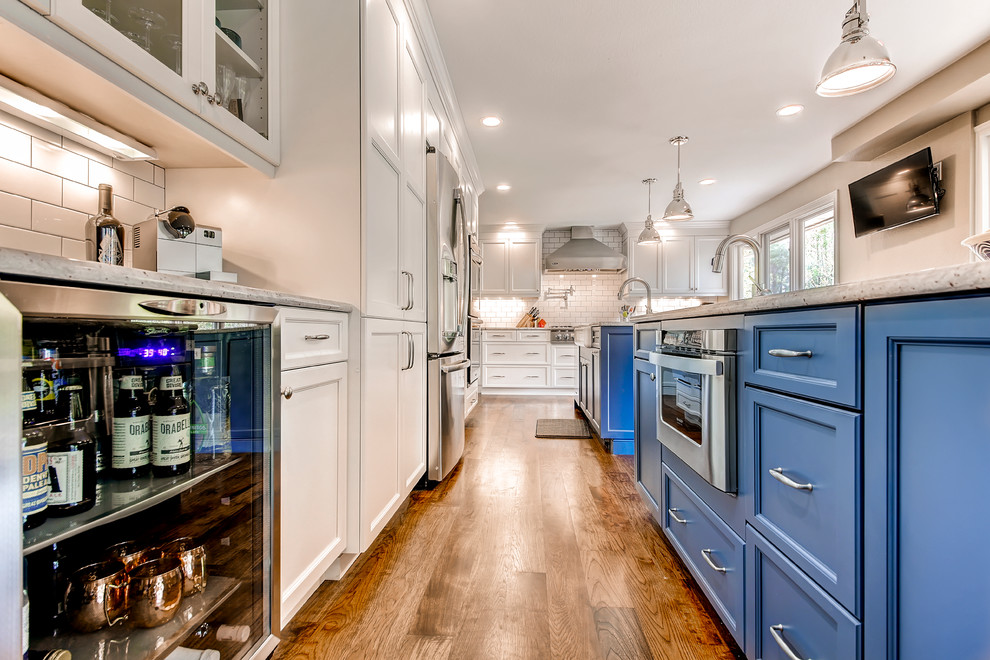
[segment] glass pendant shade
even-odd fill
[[[890,79],[895,74],[896,69],[884,44],[869,34],[869,19],[865,11],[864,0],[857,0],[856,4],[848,11],[844,20],[842,41],[824,64],[821,78],[816,87],[816,94],[825,97],[835,97],[851,95],[874,88]]]

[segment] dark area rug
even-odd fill
[[[591,434],[585,420],[581,419],[538,419],[536,425],[536,438],[590,438]]]

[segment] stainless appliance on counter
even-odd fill
[[[575,343],[575,328],[572,326],[551,326],[549,331],[550,333],[550,342],[553,344],[571,344]]]
[[[579,348],[579,367],[577,396],[575,403],[582,410],[597,433],[601,432],[601,395],[600,388],[596,385],[600,382],[600,347],[601,325],[583,325],[574,328],[574,342]]]
[[[737,462],[735,392],[737,331],[742,325],[742,317],[717,317],[708,319],[690,319],[662,322],[659,346],[648,354],[650,361],[659,366],[660,382],[658,389],[658,435],[660,442],[715,487],[725,492],[734,493],[737,487]]]
[[[430,148],[427,155],[427,380],[428,405],[427,418],[427,480],[441,481],[460,459],[464,449],[464,404],[469,362],[466,356],[467,308],[467,267],[468,259],[467,235],[457,174],[445,156]]]
[[[271,307],[125,292],[6,281],[0,283],[0,310],[10,302],[20,315],[6,315],[0,334],[4,339],[3,382],[21,383],[21,412],[3,408],[0,465],[22,467],[17,457],[23,450],[24,465],[41,466],[25,484],[11,469],[0,471],[5,514],[1,520],[0,584],[5,586],[0,604],[10,619],[7,603],[21,605],[20,582],[24,573],[30,607],[30,643],[33,650],[67,649],[75,658],[164,657],[177,647],[221,648],[225,657],[268,658],[278,641],[272,634],[273,600],[273,510],[274,416],[272,392],[277,390]],[[159,548],[182,537],[198,537],[203,571],[199,585],[169,591],[173,622],[164,626],[158,616],[109,625],[102,606],[88,621],[69,596],[77,577],[125,541],[140,549]],[[6,641],[21,641],[17,634],[0,636],[0,657],[21,657],[20,647],[11,653]],[[215,631],[224,625],[239,627],[238,641],[219,641]],[[24,513],[32,515],[22,531]],[[22,448],[21,436],[32,441]]]

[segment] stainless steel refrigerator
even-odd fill
[[[430,148],[427,157],[427,348],[428,356],[427,371],[428,413],[427,478],[431,481],[442,481],[460,459],[464,449],[464,406],[467,370],[470,363],[466,356],[467,313],[467,272],[468,266],[467,234],[457,173],[445,156]]]

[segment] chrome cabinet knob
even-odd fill
[[[288,400],[289,398],[290,400],[293,395],[293,389],[290,387],[285,387],[282,391],[281,393],[284,398]]]

